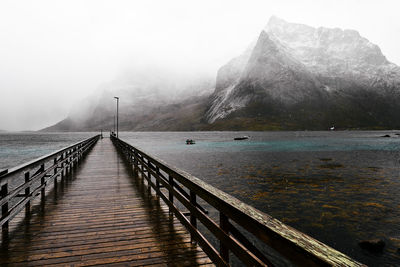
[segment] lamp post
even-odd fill
[[[117,139],[118,137],[118,132],[119,134],[118,125],[119,121],[118,117],[119,107],[119,97],[114,97],[117,101],[117,122],[116,126],[117,124],[117,129],[116,134],[117,132]]]

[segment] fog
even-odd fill
[[[0,130],[37,130],[50,125],[66,117],[76,103],[92,94],[102,85],[118,78],[129,72],[134,76],[134,71],[143,66],[149,66],[162,72],[171,71],[174,75],[191,76],[198,74],[214,75],[220,66],[241,53],[259,34],[272,14],[288,21],[302,23],[312,26],[338,27],[358,30],[362,36],[379,45],[388,59],[400,65],[400,23],[397,12],[400,6],[396,1],[365,1],[359,0],[327,1],[285,1],[249,0],[165,1],[98,1],[75,1],[67,0],[29,1],[1,0],[0,5]]]

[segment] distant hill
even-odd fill
[[[134,73],[127,78],[121,79],[106,85],[94,94],[76,105],[67,118],[41,131],[72,131],[111,130],[114,126],[114,116],[116,112],[116,104],[114,96],[120,96],[119,129],[124,130],[137,131],[166,130],[195,130],[200,128],[202,124],[206,125],[207,121],[202,121],[207,107],[209,95],[213,92],[215,85],[215,76],[203,76],[187,78],[175,78],[159,72],[155,76],[151,71],[147,74],[139,75]]]
[[[325,130],[333,126],[339,129],[387,129],[400,128],[400,121],[397,116],[400,112],[400,68],[386,59],[379,47],[360,35],[357,31],[325,28],[315,28],[300,24],[290,23],[273,16],[261,32],[256,43],[251,45],[243,54],[231,60],[219,69],[215,82],[210,77],[190,81],[182,85],[178,91],[172,77],[159,79],[152,77],[150,73],[141,77],[140,82],[129,82],[124,84],[119,91],[105,91],[83,104],[64,120],[44,130],[53,131],[68,131],[112,129],[115,104],[110,99],[117,94],[125,95],[121,99],[130,99],[129,104],[121,105],[120,130],[306,130]],[[179,97],[169,95],[169,92],[180,92]],[[167,87],[171,91],[159,89]]]

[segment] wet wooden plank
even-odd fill
[[[151,196],[141,183],[134,179],[131,167],[127,166],[120,157],[110,140],[105,138],[99,141],[87,157],[81,164],[70,179],[59,182],[58,191],[52,191],[46,196],[45,210],[37,206],[32,212],[33,216],[14,226],[9,239],[2,242],[0,253],[0,265],[26,266],[65,265],[83,266],[92,265],[113,265],[117,266],[156,265],[163,266],[172,265],[198,266],[213,264],[208,256],[197,245],[190,243],[190,235],[175,217],[169,216],[167,207],[153,195]]]

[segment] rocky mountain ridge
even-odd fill
[[[352,102],[360,102],[369,103],[364,99],[367,94],[371,99],[385,98],[383,102],[387,101],[394,113],[398,108],[392,103],[393,98],[399,98],[400,82],[400,68],[387,60],[377,45],[373,44],[353,30],[330,29],[321,27],[315,28],[300,24],[289,23],[276,17],[272,17],[266,27],[262,31],[254,48],[251,52],[247,51],[233,61],[226,64],[220,69],[228,69],[237,76],[232,77],[220,71],[217,77],[216,89],[212,96],[211,104],[206,115],[207,121],[212,124],[221,119],[237,117],[253,117],[259,114],[264,118],[269,117],[287,121],[283,113],[297,113],[297,109],[309,109],[303,115],[314,117],[315,113],[320,113],[318,118],[308,118],[319,126],[324,128],[338,121],[342,121],[341,114],[332,114],[343,108],[347,109],[358,108],[359,104]],[[378,110],[361,108],[356,113],[368,112],[372,117],[359,125],[354,117],[354,127],[367,127],[369,123],[386,127],[394,122],[394,115],[389,116],[390,123],[386,123],[379,106]],[[349,122],[345,122],[342,127],[352,127]]]
[[[176,82],[178,76],[168,75],[157,76],[155,71],[144,69],[140,75],[129,75],[135,79],[121,79],[106,86],[100,93],[83,103],[63,121],[44,130],[53,131],[74,131],[98,129],[112,129],[115,104],[112,100],[115,94],[121,97],[120,129],[125,130],[280,130],[325,130],[334,125],[340,129],[377,129],[400,128],[400,120],[396,117],[400,110],[400,68],[385,58],[378,46],[372,43],[353,30],[332,29],[323,27],[315,28],[302,24],[290,23],[273,16],[257,38],[240,56],[234,58],[219,69],[215,83],[210,78]]]

